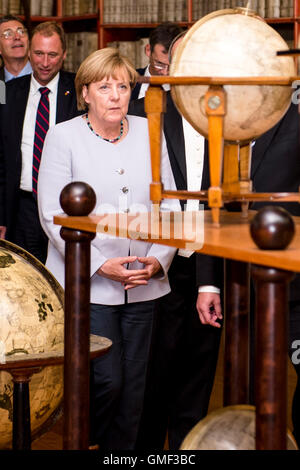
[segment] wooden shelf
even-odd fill
[[[205,211],[204,218],[203,247],[193,249],[205,254],[251,263],[258,263],[265,266],[270,266],[291,271],[300,272],[300,217],[293,217],[296,229],[294,239],[286,250],[259,250],[250,236],[249,223],[255,213],[250,211],[247,218],[243,218],[240,213],[229,213],[221,210],[220,219],[220,227],[213,226],[210,211]],[[169,231],[165,238],[162,229],[163,225],[161,220],[158,224],[158,230],[150,214],[138,214],[139,225],[135,230],[134,222],[137,216],[124,214],[112,214],[112,216],[92,214],[86,217],[70,217],[63,215],[54,217],[54,223],[72,229],[76,229],[90,232],[107,234],[108,228],[117,236],[132,238],[165,245],[186,249],[190,249],[191,244],[197,243],[192,226],[184,231],[192,236],[188,239],[184,234],[181,239],[171,235],[181,233],[178,227],[180,222],[177,217],[175,224],[171,219]],[[168,217],[165,213],[161,213],[162,217]]]
[[[46,17],[42,16],[32,16],[31,19],[32,22],[54,21],[61,22],[69,22],[74,21],[98,19],[98,14],[84,14],[86,15],[74,16],[50,16]]]
[[[159,22],[151,23],[103,23],[104,13],[104,4],[106,0],[100,0],[99,5],[100,9],[99,40],[99,47],[105,47],[107,43],[113,40],[118,40],[122,41],[127,40],[132,40],[145,30],[152,29],[158,26]],[[266,18],[267,23],[274,26],[282,24],[287,26],[290,25],[291,29],[291,36],[294,40],[294,45],[297,46],[298,42],[298,37],[300,33],[299,26],[300,16],[300,0],[294,0],[294,17],[274,18]],[[196,20],[193,20],[193,0],[187,0],[187,21],[180,22],[176,21],[177,24],[183,28],[189,28],[194,24]],[[126,38],[126,29],[129,35]]]

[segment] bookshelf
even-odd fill
[[[84,59],[90,53],[100,47],[100,17],[99,13],[100,9],[100,0],[0,0],[0,16],[8,14],[12,14],[21,17],[24,21],[30,32],[36,24],[46,21],[56,21],[62,25],[66,33],[67,47],[67,57],[64,64],[64,69],[71,71],[76,72],[80,64]]]
[[[161,21],[174,21],[184,28],[189,28],[201,17],[216,10],[248,5],[246,0],[178,0],[99,0],[100,21],[99,28],[99,47],[104,47],[112,41],[131,41],[148,36],[151,29],[155,28]],[[251,0],[250,7],[265,18],[267,22],[281,34],[291,47],[297,46],[300,30],[300,0]]]
[[[201,17],[213,11],[225,8],[232,8],[236,6],[246,6],[248,0],[0,0],[0,16],[9,13],[18,15],[25,19],[29,30],[36,24],[43,21],[54,20],[62,24],[67,34],[69,58],[65,65],[66,69],[76,71],[79,63],[84,59],[88,49],[91,53],[95,48],[102,48],[111,43],[130,42],[140,43],[143,45],[151,30],[163,21],[173,21],[185,28],[189,28]],[[273,27],[281,34],[291,47],[298,47],[300,32],[300,0],[251,0],[250,7],[258,12]],[[86,41],[89,33],[95,34],[88,40],[89,44],[86,49],[80,46]],[[135,63],[138,68],[144,64]]]

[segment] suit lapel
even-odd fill
[[[10,119],[7,120],[10,127],[12,125],[15,129],[15,133],[13,133],[11,127],[7,128],[8,135],[13,136],[14,144],[19,151],[21,145],[23,126],[26,110],[27,103],[30,89],[31,75],[29,75],[28,80],[24,80],[20,86],[14,87],[10,90],[14,95],[12,99],[9,97],[7,102],[15,103],[16,107],[12,106],[9,111],[10,115]],[[17,151],[19,152],[14,152],[17,158],[21,152]],[[18,118],[15,117],[17,113]]]
[[[58,84],[57,97],[56,123],[62,122],[68,120],[74,113],[72,115],[72,109],[73,104],[76,100],[73,95],[75,93],[73,84],[70,81],[68,76],[66,76],[61,70]]]
[[[130,101],[137,100],[140,91],[141,85],[141,83],[136,83],[135,87],[133,88],[131,96]],[[140,76],[143,76],[145,73],[147,67],[143,68],[141,68],[136,70]]]
[[[204,158],[203,165],[202,180],[201,189],[203,189],[205,190],[209,188],[210,184],[210,180],[209,163],[208,141],[207,138],[206,140],[205,138],[204,145]]]
[[[164,121],[164,130],[168,145],[171,149],[178,166],[179,167],[185,182],[187,183],[187,174],[185,156],[185,149],[183,128],[181,116],[177,110],[171,98],[170,93],[167,93],[167,117]],[[170,158],[172,157],[170,154]]]
[[[253,179],[260,165],[269,146],[275,135],[280,125],[280,122],[256,140],[253,149],[252,153],[251,168],[251,179]]]

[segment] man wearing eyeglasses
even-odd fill
[[[222,259],[186,250],[178,250],[168,272],[171,288],[171,292],[157,301],[157,308],[152,336],[152,348],[144,406],[137,446],[137,450],[148,451],[154,449],[163,450],[167,435],[169,450],[177,451],[188,432],[207,414],[217,363],[221,333],[222,317],[222,300],[223,268]],[[178,112],[169,91],[166,95],[166,109],[163,125],[170,161],[177,189],[195,191],[209,188],[209,178],[208,143]],[[144,116],[144,99],[130,102],[129,114]],[[170,62],[185,33],[183,31],[172,42],[169,49],[169,58]],[[182,209],[188,211],[199,211],[199,201],[188,200],[185,205],[182,200]]]
[[[6,82],[12,79],[26,75],[31,73],[32,71],[31,65],[28,57],[29,49],[29,42],[28,33],[22,21],[17,16],[7,15],[0,19],[0,51],[3,63],[3,66],[0,70],[0,79]]]
[[[173,39],[181,33],[182,29],[177,24],[170,22],[164,22],[158,26],[158,27],[151,31],[149,38],[149,42],[145,48],[145,52],[149,59],[149,63],[147,67],[142,69],[137,69],[138,73],[143,76],[168,75],[169,69],[169,64],[168,51]],[[139,84],[138,82],[132,92],[131,99],[132,100],[143,98],[148,87],[148,84]],[[162,85],[167,92],[170,88],[169,84]]]

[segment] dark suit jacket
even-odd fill
[[[7,239],[10,239],[10,235],[13,225],[21,174],[21,143],[23,126],[27,103],[30,87],[31,75],[27,75],[10,81],[6,84],[6,105],[0,105],[0,225],[7,226]],[[75,74],[67,72],[61,71],[58,85],[56,123],[65,121],[80,114],[77,109],[76,94],[74,86],[74,80]]]
[[[131,96],[131,100],[135,100],[139,98],[138,97],[140,90],[141,87],[141,83],[137,83],[132,91]],[[141,69],[137,69],[138,74],[143,76],[145,73],[146,68],[139,68]]]
[[[253,148],[251,171],[251,177],[255,192],[299,192],[300,180],[300,164],[299,117],[297,105],[292,104],[287,112],[277,125],[260,137],[256,142]],[[291,282],[290,300],[300,300],[300,277],[298,274],[293,282]],[[300,216],[300,203],[274,203],[274,205],[279,205],[287,210],[293,215]],[[258,209],[267,204],[265,203],[255,203],[250,208]]]
[[[177,189],[182,190],[187,189],[187,177],[185,155],[185,149],[184,136],[181,116],[178,112],[171,97],[170,92],[167,92],[167,108],[164,120],[164,131],[171,165]],[[210,285],[221,286],[222,282],[222,264],[221,259],[196,253],[196,283],[198,286],[203,285]],[[205,148],[203,172],[201,189],[208,189],[210,184],[209,173],[208,150],[207,142],[205,139]],[[144,107],[144,99],[140,99],[135,101],[131,101],[129,107],[129,114],[133,114],[141,116],[145,116]]]

